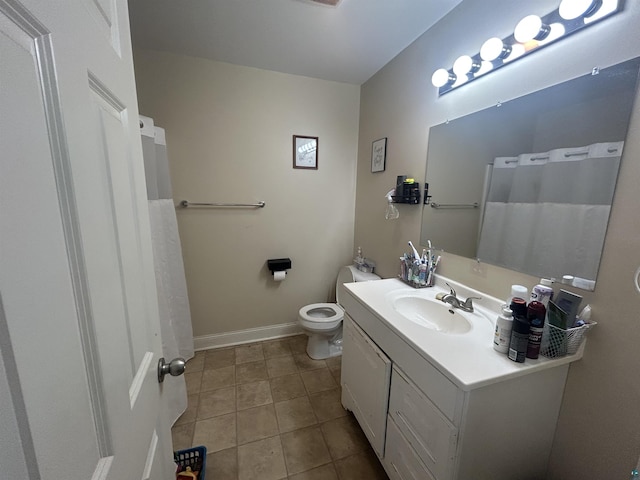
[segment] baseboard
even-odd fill
[[[279,338],[301,334],[303,331],[296,321],[291,323],[281,324],[236,331],[222,333],[220,334],[206,335],[194,337],[194,347],[196,351],[237,345]]]

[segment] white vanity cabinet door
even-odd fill
[[[344,319],[342,370],[341,369],[342,400],[343,406],[353,412],[370,443],[379,457],[383,458],[386,427],[386,420],[391,372],[391,360],[378,347],[357,325],[346,313]]]
[[[416,452],[402,435],[392,418],[388,415],[385,454],[384,462],[385,468],[391,480],[436,480],[423,463]]]
[[[392,377],[390,398],[388,411],[390,416],[393,420],[402,434],[437,480],[449,480],[452,475],[457,444],[458,430],[430,400],[398,370],[394,366]]]

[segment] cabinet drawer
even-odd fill
[[[457,442],[457,429],[418,388],[409,381],[399,370],[394,367],[392,375],[389,408],[389,414],[402,434],[417,453],[426,466],[438,480],[445,480],[451,477]]]
[[[385,454],[384,462],[385,468],[391,480],[437,480],[431,474],[419,458],[416,452],[402,435],[390,415],[387,420],[387,430]]]
[[[391,361],[377,346],[349,317],[345,314],[343,337],[343,352],[341,378],[342,390],[342,402],[345,407],[353,412],[361,427],[378,456],[382,458],[384,454],[384,446],[386,427],[386,421],[391,371]]]

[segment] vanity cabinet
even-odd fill
[[[343,353],[341,374],[342,394],[342,404],[349,410],[353,412],[361,427],[378,456],[383,457],[384,449],[387,410],[391,372],[391,361],[377,345],[345,314],[343,328]]]
[[[525,374],[496,379],[479,385],[460,385],[451,374],[438,368],[438,363],[416,348],[410,339],[404,338],[385,321],[370,311],[364,303],[349,294],[343,304],[347,313],[345,317],[342,368],[342,401],[345,408],[352,411],[392,480],[456,480],[460,479],[491,480],[536,479],[545,477],[569,364],[551,364],[543,369],[532,369]],[[491,347],[491,337],[487,341],[487,354],[498,355]]]
[[[400,370],[394,366],[391,385],[387,424],[387,429],[397,429],[400,442],[408,445],[405,449],[407,455],[413,454],[422,462],[422,478],[429,472],[433,472],[434,477],[438,479],[446,479],[451,478],[457,443],[458,430],[423,392],[418,389]],[[394,441],[390,438],[389,444]]]

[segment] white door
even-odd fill
[[[161,344],[130,41],[126,0],[0,0],[0,433],[0,477],[15,479],[171,479],[173,474],[169,420],[162,416],[162,388],[170,388],[170,380],[159,385],[156,374]]]

